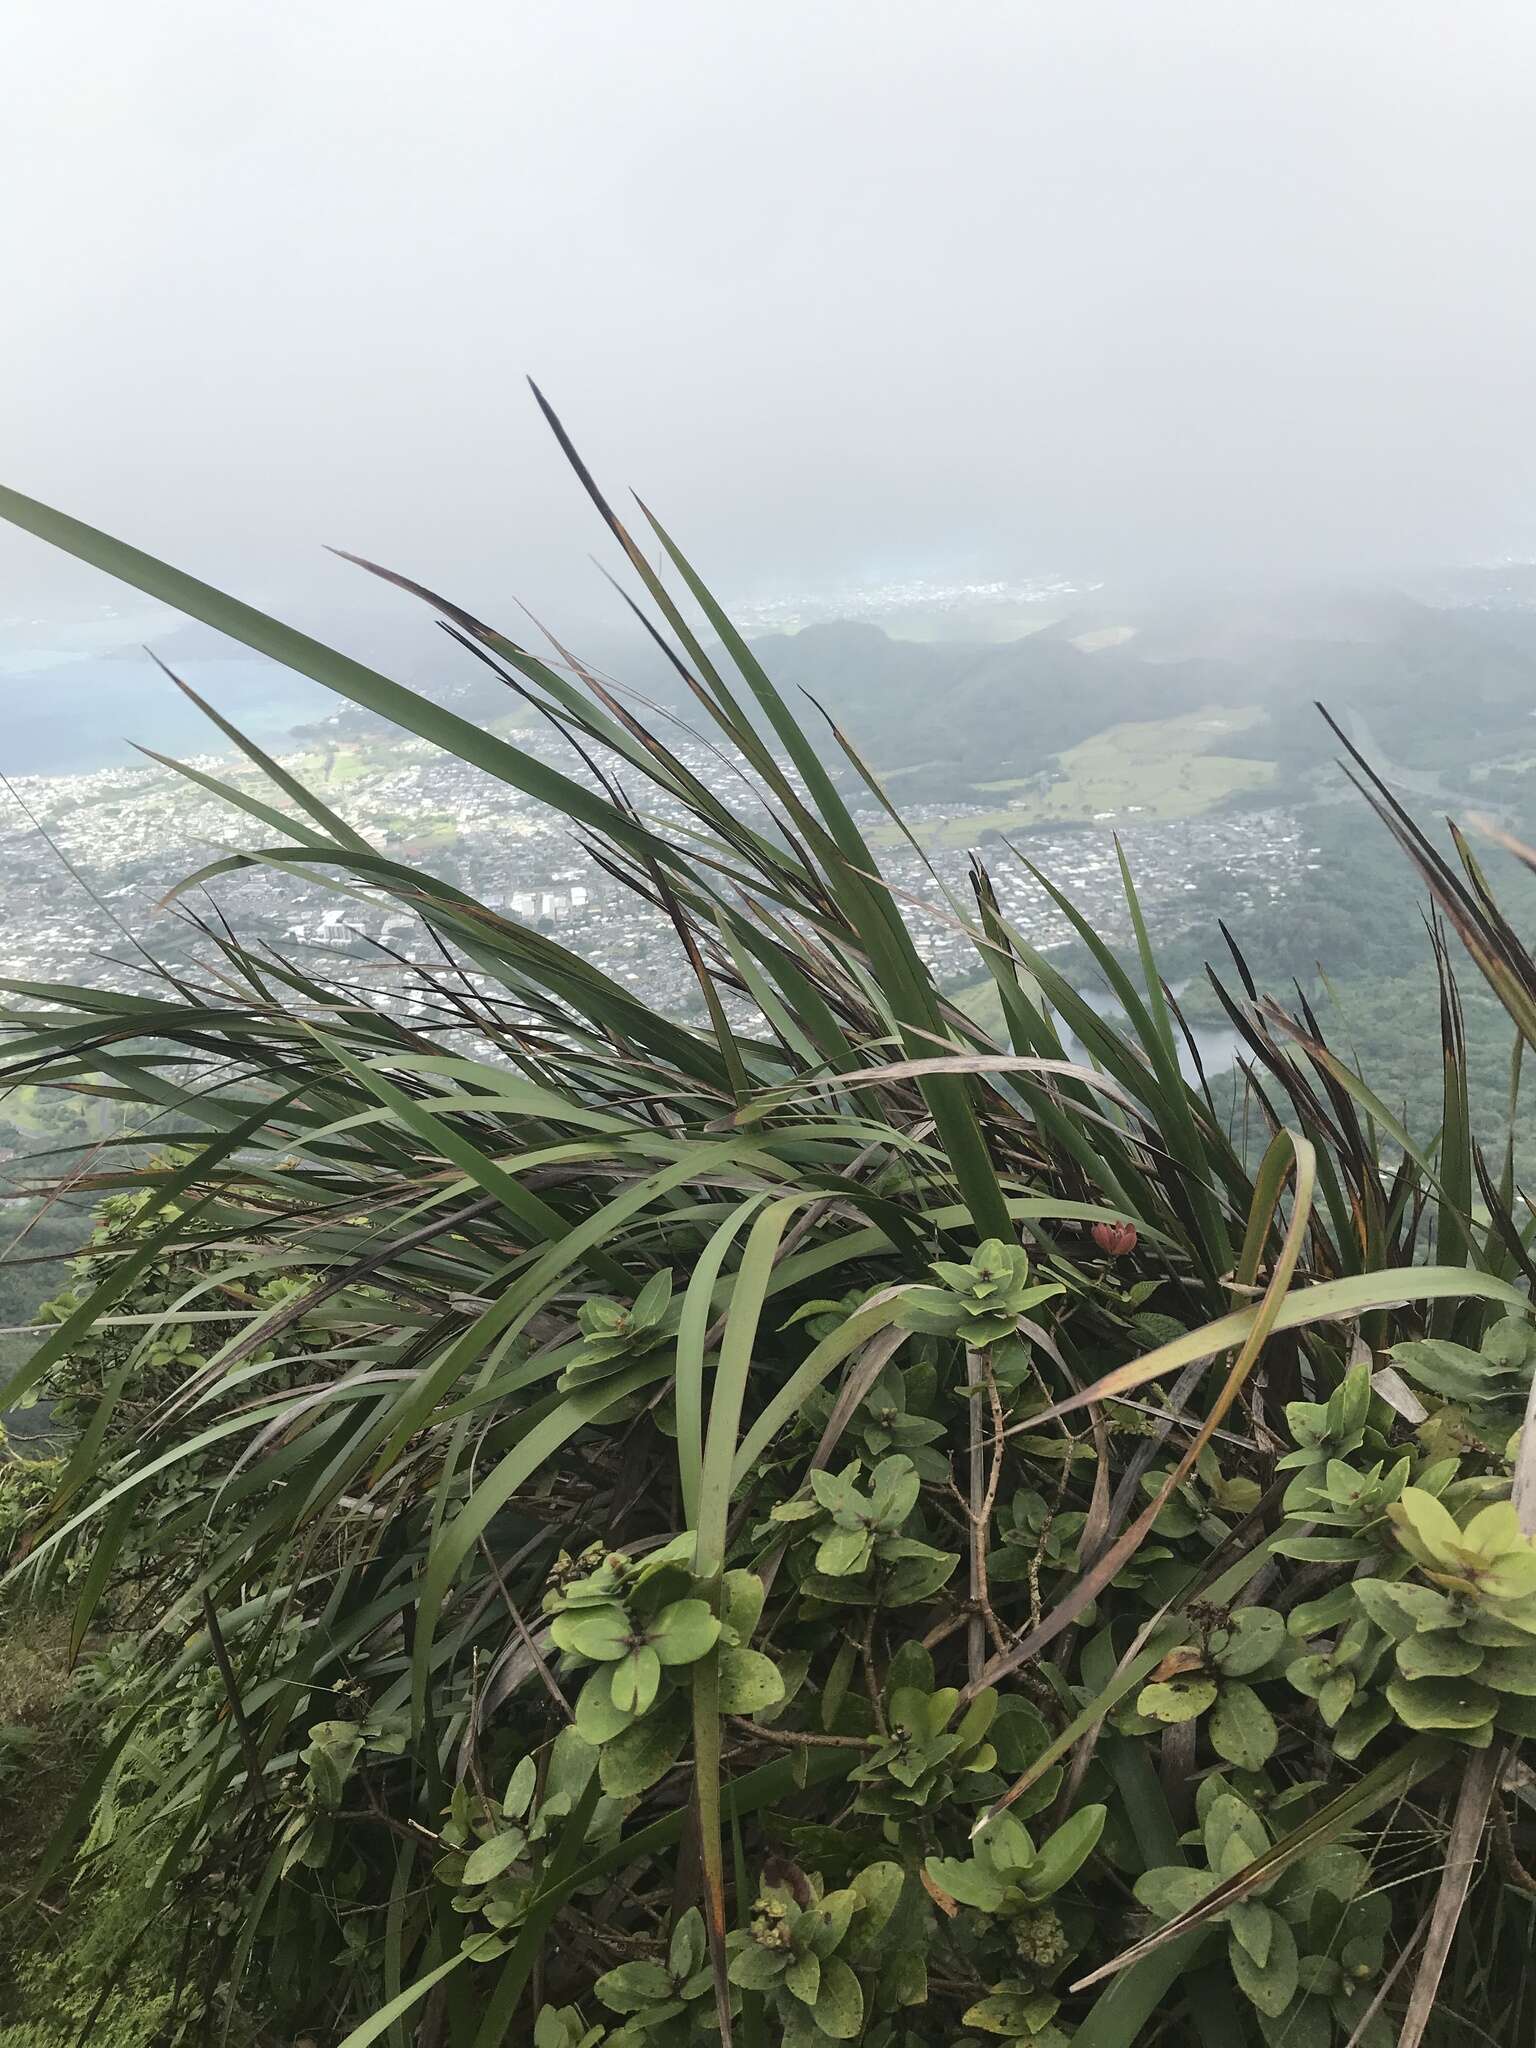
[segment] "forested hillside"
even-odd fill
[[[1332,593],[1299,588],[1241,604],[1211,597],[1177,606],[1130,599],[1068,614],[1024,638],[998,645],[894,639],[874,625],[825,625],[757,642],[759,655],[788,688],[802,688],[857,735],[866,757],[882,770],[901,769],[905,796],[964,798],[975,783],[1039,771],[1043,759],[1122,722],[1176,717],[1209,705],[1258,708],[1264,718],[1242,749],[1275,764],[1278,786],[1287,796],[1305,792],[1334,759],[1327,735],[1306,713],[1321,698],[1342,718],[1361,715],[1396,761],[1465,789],[1470,771],[1495,765],[1519,773],[1536,754],[1536,612],[1435,608],[1389,591]]]

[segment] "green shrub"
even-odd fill
[[[254,2011],[271,2037],[578,2048],[1017,2042],[1337,2044],[1422,2037],[1472,1852],[1491,1840],[1499,1866],[1473,1885],[1442,1996],[1498,2041],[1531,2020],[1518,1969],[1533,1934],[1521,1760],[1536,1556],[1510,1502],[1535,1352],[1516,1194],[1471,1144],[1447,977],[1444,1128],[1433,1159],[1395,1142],[1370,1089],[1299,1020],[1236,995],[1255,1069],[1247,1110],[1275,1139],[1257,1164],[1179,1065],[1179,1022],[1143,933],[1137,982],[1067,904],[1128,1022],[1110,1027],[1007,921],[979,864],[973,908],[947,903],[995,986],[1006,1035],[992,1041],[936,988],[850,805],[882,802],[850,749],[834,774],[662,529],[654,535],[704,622],[698,630],[604,505],[700,706],[756,795],[723,797],[602,683],[585,687],[455,606],[441,611],[605,771],[562,774],[536,755],[64,517],[2,492],[0,511],[559,810],[674,933],[706,1021],[682,1024],[543,935],[392,859],[243,740],[274,801],[202,774],[266,835],[193,879],[263,863],[411,910],[425,927],[413,1007],[208,931],[218,978],[168,977],[156,997],[19,989],[4,1020],[6,1081],[91,1086],[177,1115],[174,1153],[130,1170],[22,1382],[56,1402],[75,1439],[46,1506],[27,1505],[12,1597],[68,1599],[73,1639],[113,1623],[91,1708],[101,1770],[55,2006],[72,2017],[112,1973],[130,1870],[145,1941],[120,2026],[209,2032]],[[1477,941],[1473,893],[1453,906],[1491,979],[1510,962]],[[1536,1015],[1513,971],[1496,985],[1524,1030]],[[158,2004],[173,1929],[181,2004]],[[1088,1051],[1066,1060],[1058,1016]]]

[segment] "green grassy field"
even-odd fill
[[[340,750],[330,758],[325,778],[330,787],[341,787],[361,779],[368,771],[369,764],[357,749]]]
[[[395,814],[381,818],[377,822],[391,844],[399,843],[420,852],[441,850],[455,843],[458,837],[458,823],[445,813],[431,814]]]
[[[1224,744],[1263,719],[1258,707],[1209,707],[1175,718],[1118,724],[1056,757],[1059,776],[1042,790],[1035,777],[977,784],[978,794],[1012,796],[1012,801],[995,810],[914,826],[927,845],[943,847],[973,844],[985,829],[1007,831],[1053,822],[1083,822],[1098,818],[1117,824],[1198,814],[1237,793],[1263,787],[1274,779],[1275,764],[1220,751]],[[873,836],[887,844],[895,841],[894,827]]]
[[[989,979],[983,979],[960,988],[946,991],[950,1000],[1001,1043],[1006,1039],[1007,1021],[996,983]]]

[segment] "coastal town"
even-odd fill
[[[240,934],[300,963],[326,961],[377,987],[381,1000],[407,1000],[403,968],[421,932],[397,904],[338,867],[282,865],[276,829],[175,770],[145,762],[81,775],[13,777],[0,793],[0,974],[10,981],[76,980],[87,955],[94,975],[142,985],[145,954],[177,958],[199,938],[185,913],[223,916]],[[562,822],[520,792],[410,736],[395,733],[307,746],[282,764],[385,856],[425,867],[498,912],[547,932],[651,1003],[686,1019],[697,1014],[698,987],[657,911],[601,870]],[[981,849],[1004,913],[1030,944],[1046,949],[1067,939],[1067,925],[1023,863],[1034,863],[1109,940],[1129,936],[1115,841],[1124,846],[1148,920],[1163,941],[1199,922],[1201,899],[1219,880],[1232,903],[1234,882],[1277,897],[1309,861],[1299,821],[1287,808],[1229,808],[1181,818],[1143,819],[1128,805],[1125,814],[1036,829],[1005,845],[991,832]],[[903,842],[880,856],[922,954],[942,984],[954,986],[975,974],[975,951],[960,921],[971,901],[968,848],[953,845],[923,855]],[[682,763],[743,813],[749,802],[739,763],[701,740],[672,737]],[[294,808],[244,761],[211,755],[187,761],[186,768],[286,814]],[[510,735],[523,751],[571,774],[585,773],[566,740],[546,726],[524,726]],[[885,816],[861,790],[860,822],[875,835]],[[166,899],[193,875],[213,869],[198,889]],[[666,811],[647,794],[647,815],[666,828]],[[254,858],[231,869],[235,852]]]

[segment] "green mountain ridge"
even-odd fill
[[[1260,708],[1265,718],[1244,737],[1244,753],[1275,762],[1280,781],[1295,785],[1325,766],[1337,749],[1310,707],[1319,698],[1339,715],[1358,710],[1372,726],[1391,728],[1395,757],[1411,768],[1467,769],[1522,750],[1536,738],[1536,619],[1529,614],[1437,609],[1398,594],[1362,592],[1237,603],[1135,608],[1100,603],[1004,645],[901,640],[865,622],[818,625],[757,640],[753,649],[782,688],[804,691],[852,730],[877,766],[910,774],[904,795],[921,800],[961,797],[976,782],[1038,771],[1048,758],[1123,722],[1179,716],[1210,705]],[[1129,627],[1114,644],[1078,645]]]

